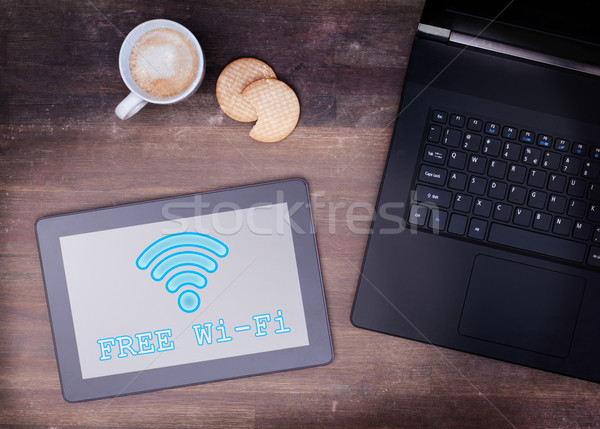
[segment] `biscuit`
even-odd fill
[[[269,79],[260,79],[248,85],[242,92],[242,97],[250,103],[254,108],[258,116],[258,120],[250,132],[250,137],[258,141],[265,142],[276,142],[281,140],[288,136],[294,129],[298,121],[300,112],[300,107],[298,99],[294,91],[286,84],[276,79],[271,78]]]
[[[237,121],[244,122],[252,122],[257,120],[257,114],[253,106],[246,101],[241,95],[242,90],[255,81],[268,78],[273,79],[277,79],[274,71],[265,63],[257,59],[251,58],[240,58],[230,63],[224,68],[219,77],[216,86],[216,92],[217,100],[221,108],[228,116]]]

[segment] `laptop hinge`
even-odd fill
[[[419,23],[418,27],[417,32],[425,37],[440,41],[447,42],[449,41],[450,35],[451,33],[449,29],[439,27],[421,23]]]
[[[455,32],[450,33],[447,41],[460,45],[472,47],[484,50],[498,53],[527,60],[577,71],[597,76],[600,76],[600,67],[580,62],[554,56],[506,44],[464,34]]]

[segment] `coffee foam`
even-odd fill
[[[166,98],[177,96],[186,90],[193,82],[198,70],[198,54],[191,42],[182,34],[175,30],[164,28],[158,28],[150,31],[142,35],[135,43],[129,58],[129,64],[131,75],[138,86],[147,93],[155,97]]]

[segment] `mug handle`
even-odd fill
[[[148,103],[133,93],[131,93],[115,108],[115,113],[120,119],[124,120],[128,119],[134,115]]]

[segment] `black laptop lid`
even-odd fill
[[[600,65],[600,34],[597,29],[597,0],[576,0],[570,1],[556,0],[427,0],[421,22],[453,31],[511,45],[545,54],[593,65]]]

